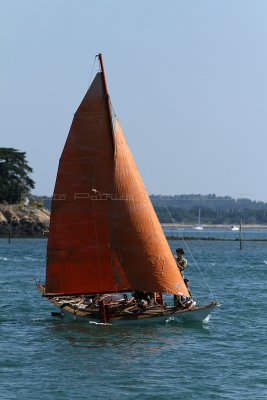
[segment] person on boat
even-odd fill
[[[157,304],[156,301],[156,293],[152,292],[142,291],[134,291],[132,294],[133,298],[132,300],[137,302],[139,306],[144,307],[146,307],[154,303]]]
[[[190,289],[189,286],[190,284],[189,279],[185,278],[184,281],[186,287],[191,298],[192,298],[192,294]]]
[[[196,301],[192,298],[192,294],[189,287],[189,280],[185,278],[184,281],[186,287],[188,291],[190,297],[185,296],[181,295],[175,295],[174,298],[174,304],[179,308],[184,308],[189,309],[195,306],[196,306]]]
[[[158,305],[157,298],[157,292],[149,292],[149,296],[151,300],[152,304],[157,305]]]
[[[190,309],[196,305],[196,301],[194,300],[190,297],[185,296],[181,295],[174,295],[174,306],[175,306],[180,309]]]
[[[192,298],[192,294],[189,287],[189,280],[185,278],[184,281],[184,282],[189,294],[189,298],[188,296],[184,296],[182,293],[175,295],[174,296],[174,305],[179,308],[191,308],[191,306],[195,306],[196,304],[196,303]]]
[[[184,257],[184,252],[183,248],[177,248],[176,251],[177,256],[176,260],[176,264],[177,264],[179,270],[183,278],[184,276],[184,272],[187,265],[187,261]]]

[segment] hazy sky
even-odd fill
[[[58,162],[75,111],[88,87],[95,54],[103,52],[109,90],[113,104],[149,193],[173,194],[212,193],[267,201],[266,169],[267,137],[267,1],[251,0],[163,0],[75,0],[0,0],[0,57],[1,63],[0,86],[0,147],[13,147],[26,152],[29,163],[34,170],[33,178],[36,182],[35,193],[50,195],[53,191]]]

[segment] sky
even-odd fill
[[[58,163],[74,113],[85,93],[95,72],[94,63],[95,55],[101,52],[104,59],[107,81],[111,99],[149,194],[204,194],[229,195],[235,198],[245,197],[255,200],[267,201],[266,169],[267,129],[267,1],[263,0],[98,0],[0,0],[0,147],[12,147],[26,152],[29,164],[34,170],[32,177],[36,183],[35,194],[50,196],[53,192]]]

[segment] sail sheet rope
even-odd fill
[[[38,268],[36,268],[35,273],[35,283],[40,282],[44,279],[45,275],[46,267],[46,261],[45,259],[42,263],[42,265],[40,269]]]
[[[171,213],[168,207],[160,195],[160,200],[161,200],[169,215],[179,235],[192,259],[199,272],[209,291],[211,295],[215,298],[216,298],[214,293],[210,287],[200,268],[191,251],[183,237],[183,236],[171,214]]]

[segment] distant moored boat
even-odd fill
[[[231,231],[239,231],[240,228],[238,226],[232,225],[230,228]]]
[[[198,230],[202,230],[205,228],[201,225],[200,221],[201,213],[201,209],[199,208],[198,223],[198,225],[194,226],[193,229]]]

